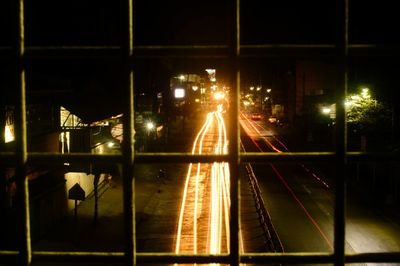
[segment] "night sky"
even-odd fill
[[[80,1],[76,0],[64,1],[40,0],[42,1],[25,1],[26,46],[39,46],[120,45],[122,38],[122,9],[119,1],[92,0]],[[153,1],[144,0],[135,2],[134,41],[136,45],[228,44],[232,37],[232,1],[225,0],[213,1],[209,0],[193,1]],[[244,0],[241,7],[241,40],[243,44],[272,43],[335,43],[335,1],[309,0],[305,1],[285,0],[278,1]],[[69,86],[80,92],[82,102],[94,97],[91,88],[95,88],[98,98],[118,101],[121,75],[118,58],[108,57],[87,60],[79,57],[65,57],[49,56],[42,60],[32,59],[27,62],[28,90],[58,87],[62,89]],[[350,18],[349,23],[350,43],[400,44],[400,37],[398,33],[399,18],[394,1],[385,0],[377,2],[357,0],[350,0]],[[220,67],[225,65],[205,60],[195,60],[183,61],[166,59],[161,61],[153,60],[144,60],[134,66],[138,91],[154,91],[168,89],[168,76],[187,69],[194,71],[213,66]],[[379,58],[372,57],[365,59],[356,58],[351,60],[350,80],[372,82],[386,87],[386,91],[392,91],[388,95],[393,95],[392,83],[388,82],[398,73],[397,59],[389,57]],[[0,46],[8,46],[12,44],[13,31],[11,14],[12,0],[7,0],[0,3]],[[259,69],[255,76],[263,75],[263,69],[269,69],[273,64],[287,65],[289,71],[293,64],[279,61],[268,61],[254,66]],[[9,77],[6,70],[1,76],[3,85]],[[255,71],[251,69],[248,73]]]

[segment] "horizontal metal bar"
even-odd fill
[[[334,255],[329,253],[316,253],[310,252],[308,253],[248,253],[241,255],[240,259],[241,263],[260,263],[264,264],[277,263],[300,264],[301,263],[334,263]]]
[[[203,163],[224,162],[229,162],[230,158],[229,155],[200,155],[188,153],[135,153],[135,162],[140,163],[198,163]]]
[[[303,253],[245,253],[240,255],[240,263],[289,263],[293,264],[302,263],[332,263],[335,255],[328,253],[301,252]],[[73,262],[124,262],[124,252],[68,252],[62,251],[58,252],[52,251],[33,251],[33,261]],[[137,253],[137,262],[146,263],[214,263],[229,263],[229,255],[178,255],[174,253]],[[400,262],[400,252],[382,252],[378,253],[369,253],[347,254],[345,257],[346,263],[365,263],[369,262],[390,263]],[[0,251],[0,262],[8,261],[15,259],[19,256],[19,251]]]
[[[186,263],[199,263],[203,264],[214,263],[230,263],[230,258],[228,254],[224,255],[211,255],[207,254],[197,255],[186,255],[180,254],[178,255],[174,253],[137,253],[137,262],[140,263],[181,263],[179,264]]]
[[[400,252],[381,252],[377,253],[362,253],[346,255],[345,258],[346,263],[355,263],[370,262],[391,263],[400,263]]]
[[[350,56],[364,56],[368,57],[375,56],[399,56],[400,54],[400,44],[350,44],[348,47],[348,52]]]
[[[284,162],[305,161],[333,161],[336,156],[334,152],[284,152],[280,153],[272,152],[247,152],[245,153],[240,153],[239,156],[242,163],[256,163],[275,162],[280,161]],[[58,164],[68,162],[88,162],[117,163],[122,162],[122,155],[93,154],[87,153],[74,153],[66,154],[30,152],[28,155],[28,163],[38,163],[43,162],[51,164]],[[168,163],[199,163],[226,162],[230,161],[230,155],[194,155],[190,153],[135,153],[135,162],[140,163],[155,163],[159,162]],[[400,153],[383,152],[379,153],[347,152],[348,162],[367,162],[374,161],[381,162],[400,161]],[[0,164],[14,164],[16,158],[15,154],[11,152],[0,152]]]
[[[385,162],[396,161],[400,161],[400,153],[398,152],[348,152],[346,153],[348,161],[349,162],[368,162],[375,161],[379,162],[383,161]]]
[[[240,45],[241,53],[240,57],[249,57],[292,56],[335,56],[336,44],[244,44]],[[174,57],[179,56],[192,57],[228,57],[231,48],[226,45],[137,45],[133,47],[134,57],[146,58],[161,57]],[[117,45],[112,46],[26,46],[26,56],[61,56],[65,55],[88,56],[120,56],[121,47]],[[386,45],[380,44],[348,44],[349,56],[393,56],[400,55],[399,44]],[[9,46],[0,46],[0,54],[8,55],[13,48]]]
[[[244,58],[251,57],[294,57],[298,56],[300,57],[307,56],[305,57],[313,56],[317,57],[330,56],[335,56],[335,44],[253,44],[251,45],[241,45],[241,53],[240,57]]]
[[[66,252],[62,251],[58,252],[48,251],[33,251],[33,261],[50,262],[115,262],[113,263],[120,262],[125,262],[125,256],[124,252]]]
[[[272,152],[248,152],[246,153],[240,153],[240,161],[243,163],[261,163],[278,162],[276,161],[283,162],[306,161],[333,161],[335,158],[335,152],[284,152],[280,153]]]
[[[123,159],[122,155],[113,155],[101,154],[79,153],[62,154],[56,153],[46,153],[32,152],[28,154],[28,163],[32,164],[36,163],[59,164],[70,162],[89,162],[112,163],[122,163],[122,159]]]

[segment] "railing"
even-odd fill
[[[345,166],[348,160],[393,159],[398,160],[398,155],[383,154],[348,153],[346,147],[346,123],[343,106],[341,102],[346,94],[347,86],[347,62],[349,53],[359,56],[375,54],[382,55],[399,55],[400,48],[391,46],[348,45],[348,0],[337,0],[337,36],[335,44],[319,45],[287,45],[283,44],[271,45],[242,45],[240,39],[240,0],[233,1],[232,15],[233,37],[229,45],[215,46],[133,46],[133,0],[123,1],[124,19],[123,25],[125,34],[122,47],[25,47],[24,0],[17,0],[16,5],[17,9],[8,11],[14,13],[17,24],[15,31],[16,35],[13,47],[0,47],[0,55],[10,56],[10,50],[16,65],[15,87],[17,92],[16,101],[16,148],[14,153],[0,153],[1,163],[12,163],[17,168],[17,180],[19,200],[19,228],[20,234],[18,251],[0,251],[0,263],[18,260],[18,265],[30,265],[32,261],[53,262],[124,262],[128,265],[135,265],[139,263],[224,263],[235,265],[242,263],[294,263],[331,263],[341,266],[345,263],[372,262],[400,262],[400,252],[345,254]],[[124,142],[122,155],[61,154],[27,153],[25,62],[30,55],[36,57],[58,55],[78,56],[82,60],[89,60],[93,57],[117,57],[122,51],[125,70],[124,121]],[[240,62],[243,57],[260,57],[303,56],[318,57],[326,55],[335,56],[341,73],[338,77],[340,89],[336,94],[337,118],[336,129],[337,135],[335,153],[240,153],[239,148],[238,108],[240,91]],[[230,146],[229,155],[200,156],[187,154],[169,154],[157,153],[136,154],[133,147],[133,124],[134,118],[133,101],[134,89],[132,63],[141,58],[159,58],[162,57],[193,58],[221,58],[230,62],[231,68],[230,75],[235,77],[232,92],[233,103],[230,114],[231,127],[229,140]],[[267,161],[300,161],[320,160],[330,161],[336,165],[337,175],[335,188],[334,247],[333,253],[273,253],[239,254],[239,215],[238,210],[239,194],[238,169],[240,163]],[[224,161],[229,163],[231,176],[231,199],[230,242],[231,252],[227,255],[178,255],[170,253],[140,253],[136,251],[134,180],[132,174],[135,162],[157,163],[158,162],[204,162]],[[123,163],[123,190],[125,233],[125,252],[68,252],[32,251],[30,222],[28,181],[26,177],[28,165],[37,162],[45,162],[49,164],[80,161],[89,163],[108,162]]]

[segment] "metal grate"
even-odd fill
[[[227,263],[234,265],[241,263],[331,263],[338,265],[360,262],[400,262],[400,252],[390,253],[366,253],[349,255],[345,254],[345,165],[348,160],[393,159],[399,157],[389,154],[377,154],[349,153],[346,148],[346,125],[344,107],[339,100],[344,98],[347,88],[347,63],[349,51],[361,54],[375,52],[390,54],[398,54],[396,47],[379,47],[372,45],[348,45],[348,0],[337,1],[337,36],[335,45],[240,45],[240,0],[233,1],[232,16],[234,37],[227,46],[133,46],[133,0],[124,0],[124,16],[125,38],[122,47],[25,47],[24,38],[24,0],[18,0],[18,10],[13,10],[18,21],[17,36],[14,41],[14,49],[6,48],[0,50],[15,51],[17,96],[16,121],[16,153],[0,153],[1,162],[16,164],[20,204],[19,208],[20,234],[18,251],[0,251],[0,263],[18,259],[18,265],[30,265],[32,261],[71,262],[126,262],[127,266],[139,263]],[[124,128],[125,142],[122,155],[55,154],[27,152],[26,101],[24,62],[28,52],[35,55],[57,54],[100,55],[114,54],[119,50],[123,52],[125,68],[125,77]],[[241,153],[239,149],[239,138],[238,109],[240,85],[240,62],[242,58],[260,56],[267,57],[284,55],[308,55],[312,56],[335,55],[341,72],[340,79],[341,90],[337,91],[337,135],[335,152],[315,153]],[[224,58],[232,63],[231,75],[236,77],[233,87],[233,106],[230,114],[231,128],[229,155],[217,156],[206,156],[177,153],[135,153],[133,146],[133,100],[134,88],[132,62],[139,58],[164,57],[205,57]],[[161,162],[205,162],[224,161],[229,162],[231,175],[231,200],[230,241],[231,251],[229,255],[177,255],[170,253],[136,253],[134,178],[131,174],[136,162],[156,163]],[[337,171],[335,191],[334,246],[334,253],[273,253],[239,254],[239,222],[239,187],[238,168],[240,163],[247,162],[276,161],[299,161],[308,161],[317,160],[330,161],[336,164]],[[26,177],[27,165],[32,163],[43,162],[51,164],[65,161],[106,162],[118,162],[123,164],[123,191],[125,232],[125,251],[120,253],[94,252],[60,252],[32,251],[31,247],[28,181]]]

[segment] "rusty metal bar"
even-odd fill
[[[16,97],[16,106],[15,111],[16,125],[16,151],[16,174],[18,210],[19,217],[18,224],[19,232],[18,232],[20,256],[18,258],[18,265],[30,265],[31,261],[31,240],[30,229],[29,192],[27,174],[27,137],[26,114],[26,95],[25,72],[25,67],[24,63],[25,59],[25,46],[24,13],[24,0],[19,0],[16,4],[17,9],[15,10],[17,19],[16,23],[17,29],[16,31],[17,35],[15,41],[15,59],[16,67],[15,72],[16,88],[17,92]]]
[[[233,100],[230,111],[229,122],[230,123],[229,150],[230,187],[231,202],[230,211],[230,229],[229,233],[230,241],[230,248],[229,252],[230,258],[229,262],[231,266],[239,265],[240,261],[239,238],[240,223],[239,210],[240,190],[239,169],[240,159],[239,155],[240,151],[240,129],[238,119],[239,115],[240,91],[240,68],[239,64],[240,48],[240,0],[233,0],[230,2],[232,14],[233,32],[231,43],[231,58],[230,60],[232,64],[231,71],[231,78],[235,77],[233,81],[232,100]]]
[[[280,153],[272,152],[239,152],[240,161],[244,163],[250,162],[281,161],[285,162],[300,161],[333,161],[336,157],[336,152],[284,152]],[[67,154],[28,152],[28,163],[36,163],[45,162],[51,164],[61,164],[67,162],[92,162],[96,160],[97,162],[112,163],[122,162],[124,156],[120,155],[74,153]],[[135,162],[142,163],[152,163],[156,162],[171,163],[177,162],[188,163],[196,163],[225,162],[229,161],[229,155],[202,155],[187,153],[147,153],[139,152],[135,154]],[[346,152],[348,162],[384,161],[400,161],[400,153],[394,152]],[[9,163],[14,163],[16,158],[15,154],[11,152],[0,152],[0,160],[2,164]]]
[[[293,162],[302,161],[334,161],[336,154],[335,152],[284,152],[280,153],[270,152],[248,152],[244,153],[240,152],[239,155],[241,163],[262,163],[268,161]],[[49,164],[61,164],[69,162],[88,162],[117,163],[122,162],[124,156],[120,155],[92,154],[78,153],[63,154],[55,153],[46,153],[30,152],[27,159],[29,164],[40,163],[45,162]],[[135,163],[154,163],[158,162],[167,163],[195,163],[228,162],[230,157],[227,155],[202,155],[187,153],[140,153],[135,153]],[[365,162],[372,161],[383,162],[393,161],[395,162],[400,161],[400,154],[387,152],[346,152],[347,162]],[[16,159],[15,153],[9,152],[0,152],[0,164],[14,164]]]
[[[263,57],[300,56],[320,57],[323,56],[335,56],[336,44],[293,44],[289,43],[287,44],[254,44],[240,45],[241,49],[241,53],[240,57],[254,57],[259,56]],[[208,57],[219,57],[224,58],[229,57],[229,46],[222,45],[143,45],[141,46],[132,46],[135,52],[135,56],[143,58],[164,57],[183,55],[193,56],[194,55]],[[119,56],[122,49],[120,46],[25,46],[26,57],[57,56],[63,55],[80,56]],[[348,45],[348,50],[349,56],[360,56],[364,57],[375,56],[400,56],[400,51],[397,45],[353,43]],[[14,50],[9,46],[0,46],[0,55],[7,55]]]
[[[336,159],[336,172],[335,189],[334,212],[334,255],[335,257],[334,266],[340,266],[345,264],[345,251],[346,201],[346,182],[345,178],[346,174],[345,170],[347,161],[347,135],[346,116],[344,102],[345,97],[347,93],[348,79],[348,71],[347,67],[348,53],[348,0],[341,0],[337,2],[337,12],[338,16],[337,27],[337,59],[339,87],[336,93],[336,135],[335,139]]]
[[[288,263],[292,264],[303,263],[331,263],[335,260],[334,255],[330,253],[308,252],[292,252],[288,253],[244,253],[240,255],[240,263]],[[32,254],[33,261],[38,262],[104,262],[125,262],[125,252],[85,252],[45,251],[33,251]],[[137,262],[142,263],[187,263],[191,262],[200,263],[210,263],[214,262],[221,263],[229,263],[231,257],[227,254],[217,255],[178,255],[174,253],[141,253],[137,253]],[[345,255],[345,263],[362,263],[366,262],[387,263],[395,263],[400,261],[400,252],[379,252],[375,253],[365,253],[349,254]],[[9,262],[17,260],[20,253],[17,251],[0,251],[0,262]]]
[[[145,263],[229,263],[234,266],[243,263],[333,263],[340,266],[346,263],[373,262],[400,262],[400,253],[362,253],[346,255],[344,251],[345,235],[345,165],[347,161],[394,160],[399,160],[399,154],[387,153],[369,153],[347,152],[346,137],[346,122],[343,101],[347,88],[347,60],[350,52],[355,55],[371,55],[371,53],[400,55],[398,47],[367,44],[348,44],[348,0],[341,0],[338,5],[338,35],[336,44],[315,44],[240,45],[240,0],[232,0],[234,27],[232,45],[150,46],[133,46],[133,0],[125,0],[126,10],[126,39],[122,47],[116,46],[95,46],[25,47],[24,38],[24,0],[17,1],[18,15],[16,45],[16,77],[18,93],[16,115],[16,153],[0,153],[2,164],[14,163],[17,167],[17,172],[21,234],[19,251],[0,251],[0,261],[17,258],[20,265],[30,265],[32,258],[36,261],[67,261],[126,262],[130,265],[136,265],[136,262]],[[121,50],[126,71],[127,100],[124,104],[126,114],[124,121],[124,134],[123,155],[64,154],[44,153],[27,153],[25,72],[24,63],[27,56],[69,55],[86,56],[118,56]],[[238,144],[240,139],[238,118],[240,87],[240,59],[245,57],[300,56],[337,56],[339,67],[342,73],[340,80],[344,90],[337,93],[337,135],[335,152],[257,153],[240,153]],[[183,153],[143,153],[135,154],[133,144],[134,120],[133,99],[134,87],[132,63],[136,58],[153,58],[156,57],[204,57],[227,58],[231,61],[235,78],[233,92],[234,103],[230,114],[231,130],[229,155],[195,155]],[[179,255],[168,253],[136,253],[134,179],[132,175],[134,163],[177,162],[213,162],[215,161],[229,161],[231,173],[231,220],[230,243],[231,249],[229,255]],[[238,167],[241,162],[302,161],[331,161],[335,159],[337,168],[337,181],[335,190],[334,253],[251,253],[239,254],[238,238],[239,226],[239,184]],[[124,196],[124,215],[126,239],[125,252],[32,252],[30,240],[29,196],[26,166],[29,163],[46,162],[52,164],[82,161],[91,162],[123,162]],[[14,51],[12,47],[0,47],[0,52]]]
[[[134,153],[134,100],[134,75],[131,61],[133,53],[133,0],[123,0],[123,11],[124,9],[123,19],[124,35],[122,57],[123,68],[125,72],[124,78],[124,82],[126,90],[124,96],[125,101],[123,103],[124,110],[123,123],[124,139],[122,145],[123,164],[122,166],[123,188],[124,231],[125,241],[125,258],[127,265],[131,266],[136,265],[136,235],[135,212],[135,179],[133,175]]]

